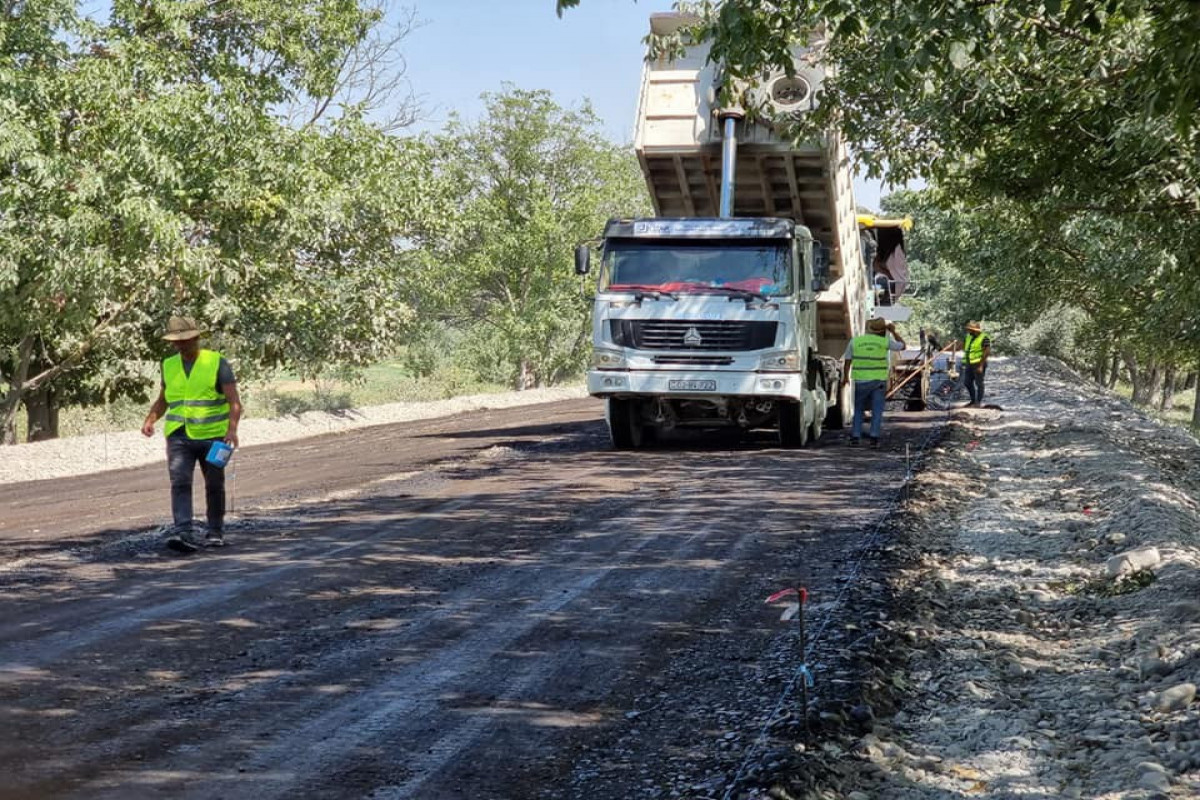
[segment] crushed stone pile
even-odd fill
[[[943,800],[948,797],[1154,800],[1200,797],[1200,557],[1200,444],[1185,431],[1163,425],[1051,359],[1023,358],[998,363],[989,374],[989,399],[1004,410],[954,410],[946,434],[915,479],[906,511],[897,522],[892,545],[902,553],[905,566],[893,578],[900,618],[891,622],[889,654],[878,670],[882,679],[864,688],[864,702],[898,710],[843,738],[844,756],[824,765],[838,778],[809,795],[857,800]]]

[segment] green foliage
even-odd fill
[[[12,441],[15,411],[23,401],[56,404],[98,402],[101,397],[144,397],[146,386],[121,365],[158,359],[167,352],[156,337],[167,314],[178,309],[201,318],[243,374],[284,366],[315,376],[331,362],[366,363],[392,348],[414,314],[404,276],[412,262],[410,236],[422,215],[437,215],[437,194],[421,190],[430,157],[421,144],[386,137],[351,107],[323,126],[287,126],[276,108],[333,92],[347,55],[380,20],[377,7],[348,0],[232,0],[222,3],[117,0],[103,22],[79,14],[79,3],[62,1],[7,4],[0,19],[0,153],[6,179],[0,185],[0,392],[0,439]]]
[[[938,188],[916,202],[913,277],[923,289],[915,303],[929,325],[958,333],[966,319],[979,318],[998,336],[997,348],[1051,345],[1050,318],[1060,334],[1056,347],[1077,363],[1105,364],[1116,352],[1143,402],[1168,368],[1195,366],[1200,348],[1200,289],[1192,254],[1200,251],[1200,117],[1200,4],[1163,0],[1002,0],[986,3],[896,3],[891,0],[725,0],[679,4],[698,15],[689,35],[711,42],[710,56],[733,78],[750,83],[771,68],[792,68],[794,44],[814,46],[830,70],[817,111],[786,122],[799,140],[836,128],[870,174],[898,184],[920,176]],[[1064,307],[1087,316],[1069,347],[1065,330],[1073,321],[1051,316]],[[725,84],[725,100],[735,100],[745,84],[735,80]]]
[[[510,89],[501,95],[486,95],[487,117],[470,127],[455,119],[432,144],[435,175],[456,199],[455,209],[438,231],[426,231],[422,238],[429,249],[421,274],[422,308],[461,333],[459,362],[485,378],[521,388],[551,384],[578,373],[590,348],[589,301],[572,269],[572,245],[597,236],[608,217],[644,213],[650,204],[633,154],[608,142],[599,131],[599,122],[589,106],[573,112],[556,106],[547,92]]]
[[[1102,597],[1114,597],[1134,593],[1156,583],[1157,576],[1152,570],[1142,569],[1110,579],[1104,577],[1085,580],[1055,583],[1054,588],[1073,595],[1088,595]]]
[[[1194,270],[1186,256],[1196,238],[1186,221],[1168,218],[1152,222],[1143,217],[1110,214],[1093,211],[1063,213],[1050,203],[1020,202],[1001,197],[972,207],[956,201],[945,191],[931,190],[919,193],[899,193],[887,198],[888,213],[907,213],[919,221],[910,237],[913,279],[921,291],[911,302],[921,324],[958,335],[967,319],[983,319],[998,352],[1036,352],[1059,357],[1077,369],[1099,374],[1115,352],[1140,388],[1137,396],[1142,402],[1165,367],[1194,365],[1200,347],[1194,310],[1197,297]]]
[[[276,394],[271,397],[276,416],[292,416],[311,411],[323,411],[329,413],[343,412],[353,407],[353,403],[350,393],[332,389],[318,382],[311,393],[290,393]]]

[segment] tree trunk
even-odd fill
[[[28,374],[34,342],[34,335],[26,335],[17,346],[16,359],[13,372],[8,381],[9,385],[0,404],[0,445],[17,445],[16,428],[16,419],[23,397],[24,387]]]
[[[1195,395],[1192,418],[1192,427],[1196,430],[1200,430],[1200,382],[1197,382],[1195,389]]]
[[[20,405],[20,393],[14,389],[9,389],[0,403],[0,445],[13,445],[17,444],[16,429],[16,418],[18,409]]]
[[[522,391],[532,388],[535,384],[536,378],[531,364],[529,360],[521,357],[519,365],[519,373],[517,377],[517,390]]]
[[[1164,369],[1160,362],[1153,360],[1146,392],[1146,396],[1143,404],[1148,406],[1155,405],[1155,399],[1160,393],[1163,381]]]
[[[1102,351],[1095,354],[1092,361],[1091,370],[1091,376],[1093,381],[1102,386],[1106,384],[1106,367],[1108,362],[1107,353]]]
[[[1159,410],[1163,412],[1169,411],[1176,391],[1176,385],[1177,371],[1175,365],[1171,365],[1166,368],[1159,404]]]
[[[59,408],[53,393],[49,388],[43,387],[25,395],[24,400],[28,426],[27,441],[32,442],[42,441],[59,438]]]
[[[1112,355],[1108,372],[1106,388],[1113,389],[1119,379],[1120,371],[1120,355],[1119,350],[1114,349]]]
[[[1127,349],[1122,355],[1132,384],[1132,402],[1136,405],[1146,406],[1152,402],[1157,388],[1159,368],[1157,364],[1152,362],[1147,366],[1141,366],[1135,353]]]
[[[1197,372],[1193,371],[1187,373],[1184,384],[1181,391],[1189,391],[1197,387]]]

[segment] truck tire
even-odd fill
[[[853,391],[852,384],[848,384],[844,387],[839,387],[836,396],[836,404],[830,406],[825,417],[825,427],[831,430],[841,430],[853,420]]]
[[[824,423],[827,413],[814,413],[809,429],[810,446],[818,446],[823,432]],[[820,396],[824,396],[823,390]]]
[[[615,449],[622,450],[629,450],[641,448],[645,444],[646,438],[644,425],[640,421],[636,401],[627,399],[609,398],[607,402],[608,406],[608,418],[610,438]]]
[[[929,385],[930,381],[929,370],[923,368],[922,375],[917,380],[913,381],[914,385],[909,394],[905,406],[906,411],[925,411],[927,408],[929,393]]]
[[[782,401],[779,406],[778,417],[778,432],[780,445],[787,448],[802,448],[808,443],[809,433],[809,426],[805,424],[803,416],[803,406],[799,403],[787,401]]]

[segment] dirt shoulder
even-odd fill
[[[336,411],[312,411],[275,418],[243,418],[240,427],[241,446],[248,448],[399,423],[422,421],[463,414],[477,414],[495,410],[585,398],[587,393],[582,385],[455,397],[437,401],[405,402]],[[166,464],[161,422],[154,437],[145,437],[137,430],[117,430],[0,448],[0,485],[77,476],[136,467],[154,463]]]
[[[875,712],[866,732],[849,730],[811,759],[826,778],[809,796],[916,800],[953,797],[1184,798],[1200,795],[1200,706],[1194,700],[1200,667],[1200,446],[1187,432],[1162,426],[1110,393],[1086,383],[1055,361],[1024,359],[999,365],[989,377],[990,399],[1004,410],[954,411],[945,437],[912,482],[910,499],[890,523],[896,566],[890,585],[898,618],[879,623],[884,633],[869,655],[871,676],[862,686],[863,705]]]

